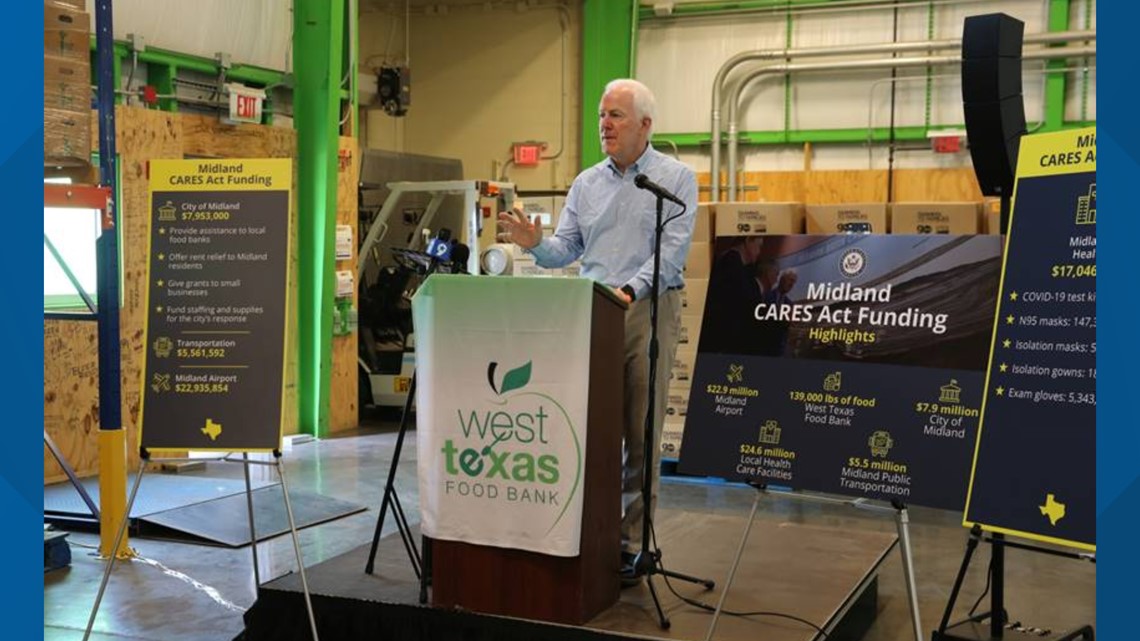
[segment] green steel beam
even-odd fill
[[[146,50],[139,52],[139,63],[170,66],[176,69],[185,69],[216,76],[220,70],[218,61],[208,58],[149,46]],[[234,64],[226,71],[226,77],[234,81],[265,86],[283,84],[288,76],[282,72],[253,65],[243,64]],[[124,41],[116,41],[114,49],[116,62],[130,54],[129,45]],[[91,48],[94,52],[95,45],[94,34],[91,38]]]
[[[1067,80],[1065,73],[1048,73],[1045,78],[1044,95],[1044,125],[1041,130],[1043,132],[1060,130],[1063,126],[1065,105],[1066,84]],[[1070,0],[1049,0],[1048,7],[1048,31],[1052,32],[1069,30]],[[1069,62],[1065,60],[1051,60],[1046,63],[1046,68],[1051,70],[1064,68]]]
[[[864,128],[803,130],[784,131],[780,130],[740,132],[739,137],[740,144],[757,145],[799,145],[807,143],[845,143],[864,144],[868,142],[887,142],[891,139],[889,126],[870,129]],[[709,132],[696,132],[694,133],[654,133],[654,141],[671,142],[680,147],[707,147],[712,143]],[[930,132],[947,131],[965,131],[965,125],[941,125],[928,128],[920,126],[896,127],[894,139],[900,141],[912,141],[927,140]],[[1063,123],[1063,129],[1096,126],[1094,121],[1072,121]],[[1029,128],[1033,130],[1040,125],[1031,124]]]
[[[641,20],[710,16],[722,14],[735,14],[751,12],[776,11],[784,11],[789,9],[828,8],[838,0],[738,0],[740,1],[721,2],[678,3],[674,5],[670,14],[659,17],[652,6],[642,6],[639,10],[639,16]],[[928,0],[898,0],[899,5],[919,3]],[[840,4],[858,4],[851,2],[840,2]],[[864,4],[883,4],[868,2]]]
[[[300,258],[298,310],[299,361],[298,368],[299,429],[304,433],[322,436],[328,432],[334,278],[334,251],[336,209],[337,160],[341,94],[339,86],[343,73],[344,3],[324,0],[296,0],[294,6],[294,126],[297,133],[297,170],[298,254]]]
[[[636,7],[636,0],[585,0],[583,7],[581,87],[582,101],[581,168],[586,168],[602,160],[603,156],[599,139],[597,110],[605,84],[612,79],[632,76],[631,57],[633,18]]]

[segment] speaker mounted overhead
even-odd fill
[[[1024,23],[1006,14],[997,13],[967,17],[964,25],[962,47],[962,92],[968,143],[975,172],[983,195],[1008,197],[1012,195],[1020,138],[1027,133],[1022,92],[1021,56],[1024,31]]]

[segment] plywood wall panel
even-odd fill
[[[358,425],[358,394],[357,331],[350,334],[333,337],[332,354],[329,426],[331,433],[354,428]],[[337,225],[350,225],[354,231],[354,245],[360,241],[355,237],[358,217],[357,206],[360,159],[357,141],[350,137],[341,137],[339,143],[339,156],[337,180]],[[336,261],[336,270],[348,270],[355,274],[357,267],[355,248],[351,259]],[[357,291],[353,291],[353,307],[358,305]]]
[[[222,125],[216,118],[119,106],[116,110],[117,144],[120,176],[118,210],[121,248],[122,300],[120,315],[122,425],[126,432],[129,468],[138,466],[137,439],[140,403],[147,260],[149,255],[147,223],[149,209],[148,162],[158,159],[177,159],[189,156],[230,157],[294,157],[295,135],[292,130],[251,125]],[[97,329],[94,322],[44,320],[44,402],[45,428],[80,477],[98,474],[98,394]],[[285,430],[289,434],[297,430],[296,367],[297,356],[296,323],[290,319],[286,367]],[[293,241],[290,264],[290,295],[289,318],[296,319],[296,245]],[[64,472],[45,448],[45,483],[65,480]],[[295,239],[296,207],[294,197],[290,217]]]

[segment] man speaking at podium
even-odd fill
[[[691,168],[659,152],[649,144],[655,112],[655,97],[645,85],[633,79],[618,79],[606,84],[599,108],[599,127],[605,160],[581,172],[573,182],[553,236],[545,239],[537,219],[529,220],[519,207],[499,215],[499,240],[517,244],[534,256],[539,267],[559,268],[581,258],[581,275],[609,286],[630,305],[625,320],[623,467],[622,571],[627,586],[641,580],[632,571],[633,556],[641,547],[642,535],[645,421],[649,394],[648,383],[651,289],[653,276],[657,189],[666,192],[663,213],[664,228],[661,243],[658,321],[659,356],[655,389],[654,440],[659,443],[663,423],[665,399],[680,330],[682,273],[690,246],[697,204],[697,181]],[[656,501],[659,475],[653,474],[651,513]],[[635,178],[642,173],[652,182],[635,185]],[[654,448],[653,465],[658,470],[660,447]]]

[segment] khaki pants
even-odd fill
[[[622,490],[623,514],[621,533],[623,551],[636,552],[641,548],[644,507],[642,497],[644,473],[645,421],[648,399],[648,381],[651,302],[648,295],[632,304],[625,317],[625,352],[624,356],[625,412],[623,419],[623,481]],[[657,363],[654,420],[653,475],[650,512],[651,519],[659,488],[660,458],[660,440],[664,419],[665,401],[679,336],[681,319],[681,293],[677,289],[660,293],[658,311],[658,334],[659,356]]]

